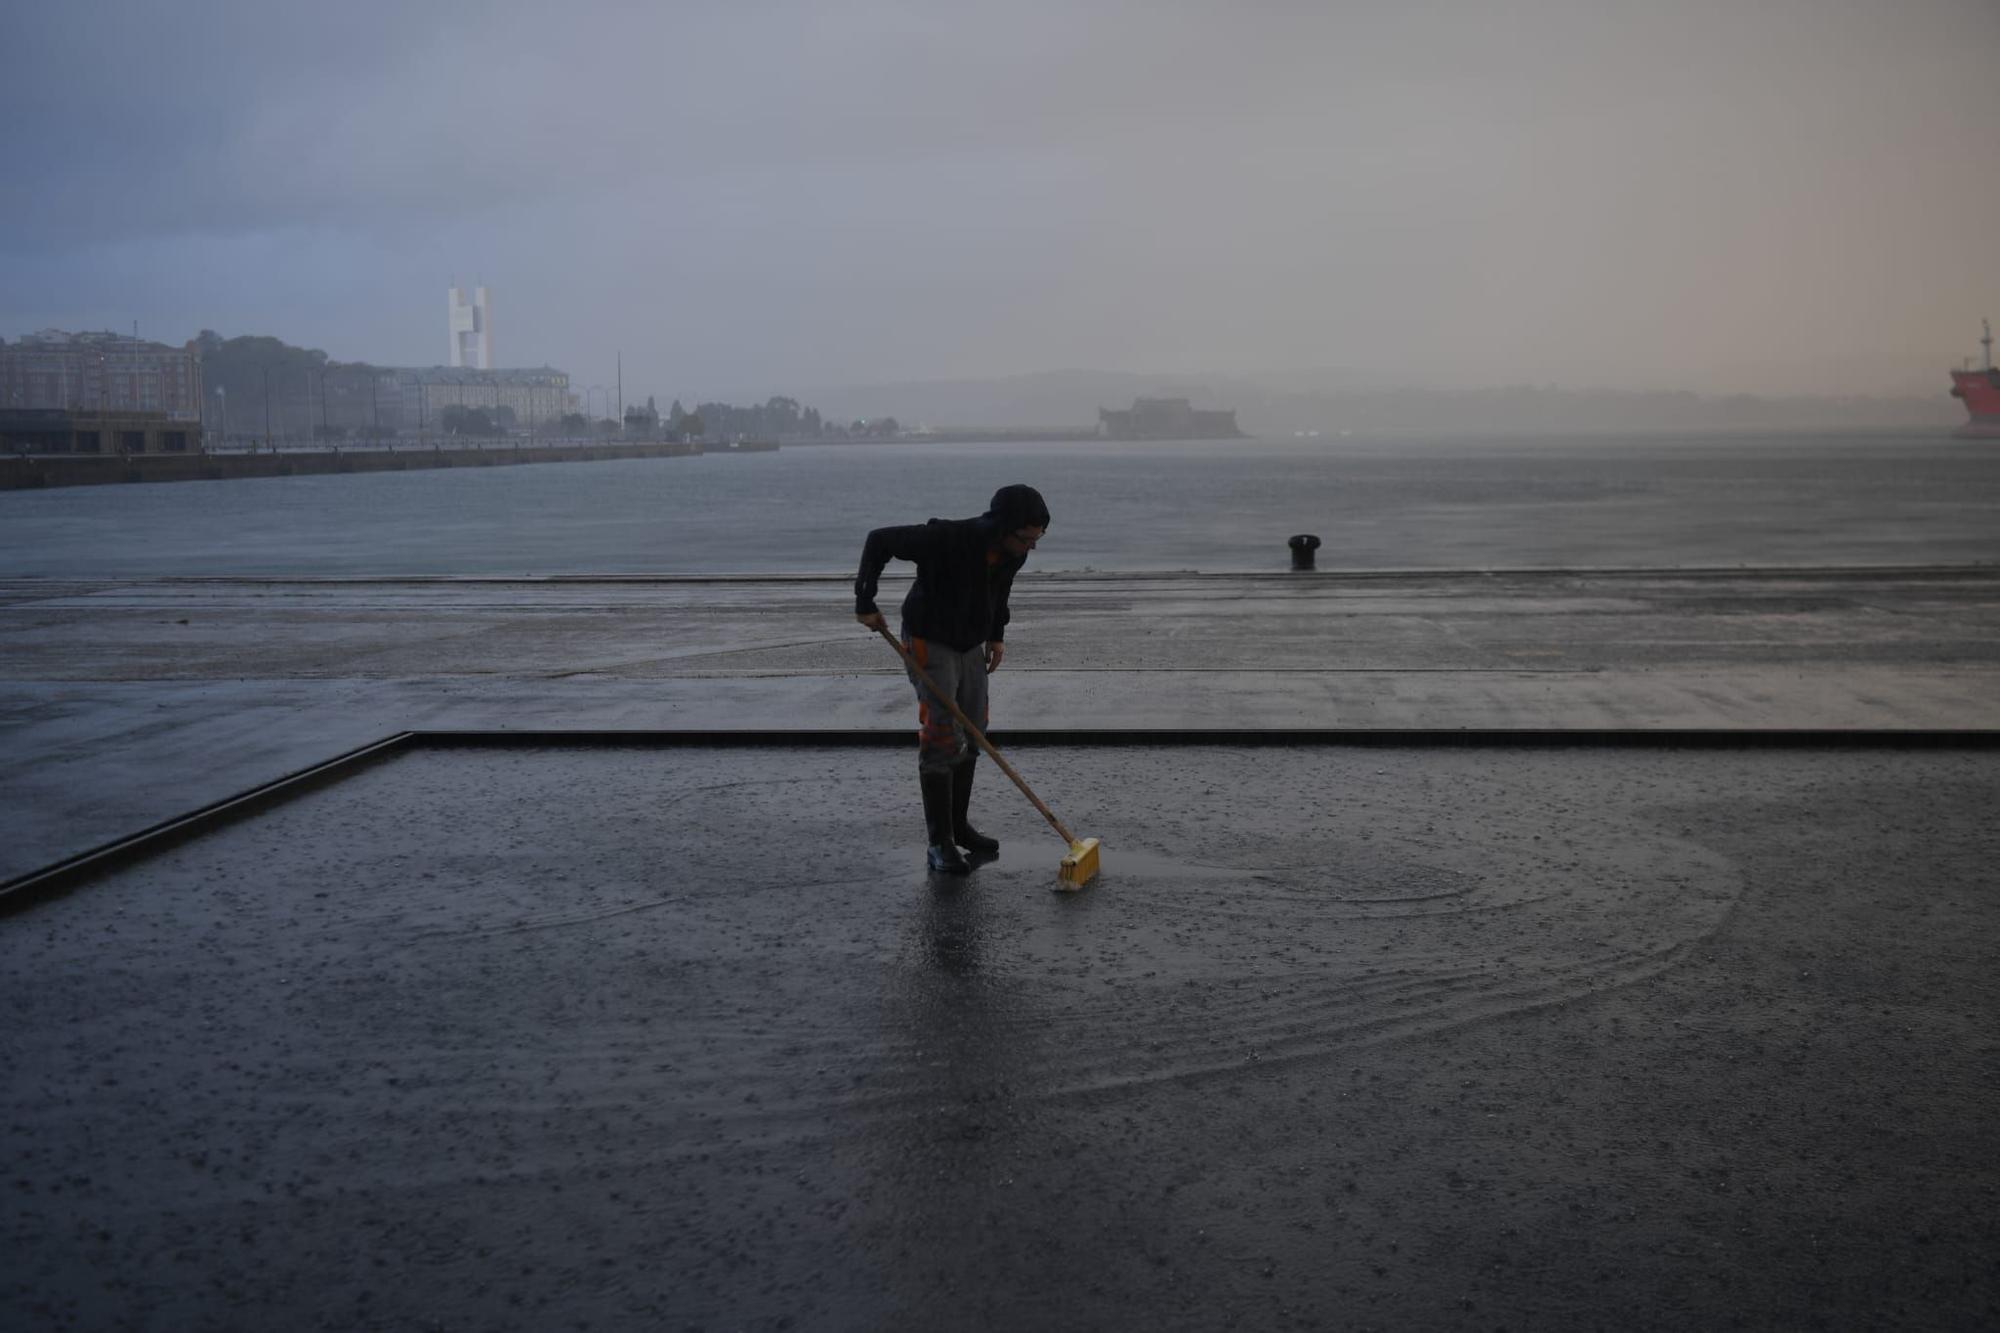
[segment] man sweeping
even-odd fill
[[[988,715],[987,676],[1002,664],[1011,582],[1051,522],[1043,497],[1032,487],[1016,483],[997,490],[985,514],[962,520],[932,519],[923,524],[879,528],[868,534],[855,584],[856,620],[873,631],[886,630],[886,620],[874,601],[881,572],[891,558],[914,562],[917,574],[901,609],[901,634],[911,659],[984,731]],[[928,841],[927,862],[933,872],[962,875],[971,869],[960,847],[985,857],[997,854],[999,842],[978,832],[967,820],[977,753],[952,715],[911,672],[920,702],[918,767]]]

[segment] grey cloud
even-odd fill
[[[253,319],[272,304],[218,257],[276,253],[288,235],[324,269],[288,281],[285,314],[318,327],[272,330],[336,346],[373,340],[411,284],[445,266],[495,282],[516,353],[608,363],[616,347],[689,376],[899,378],[1082,365],[1226,370],[1344,364],[1489,382],[1515,376],[1741,387],[1790,357],[1802,366],[1926,359],[1980,312],[1977,264],[2000,208],[2000,173],[1981,171],[2000,112],[2000,12],[1988,0],[1516,3],[920,3],[436,4],[82,3],[6,15],[11,78],[0,81],[0,114],[10,126],[0,264],[90,274],[89,255],[113,246],[210,264],[217,304]]]

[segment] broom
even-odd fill
[[[1079,890],[1095,877],[1100,867],[1099,838],[1080,839],[1074,837],[1049,808],[1041,801],[954,701],[941,691],[893,633],[884,627],[877,630],[931,693],[941,701],[979,747],[1018,787],[1069,846],[1059,866],[1057,892],[1073,892]]]

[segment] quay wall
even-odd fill
[[[697,455],[704,451],[699,442],[637,442],[564,445],[449,447],[419,445],[261,453],[207,453],[113,456],[33,456],[0,458],[0,490],[100,484],[234,479],[282,476],[593,461]]]

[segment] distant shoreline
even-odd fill
[[[1491,430],[1400,428],[1325,430],[1313,433],[1278,432],[1212,439],[1112,439],[1088,430],[959,431],[891,437],[782,438],[786,448],[815,446],[1028,443],[1184,444],[1207,443],[1228,446],[1262,443],[1421,442],[1525,441],[1542,442],[1624,440],[1830,439],[1849,440],[1896,438],[1974,439],[1980,437],[1931,422],[1898,425],[1814,426],[1721,426],[1694,428],[1645,427],[1614,430],[1573,428],[1541,429],[1514,427]]]
[[[409,445],[402,448],[326,449],[97,456],[87,455],[31,455],[0,458],[0,490],[25,490],[72,486],[242,479],[270,477],[600,461],[775,450],[778,445],[765,442],[746,448],[719,445],[706,450],[698,443],[655,441],[605,444],[445,447],[441,444]]]

